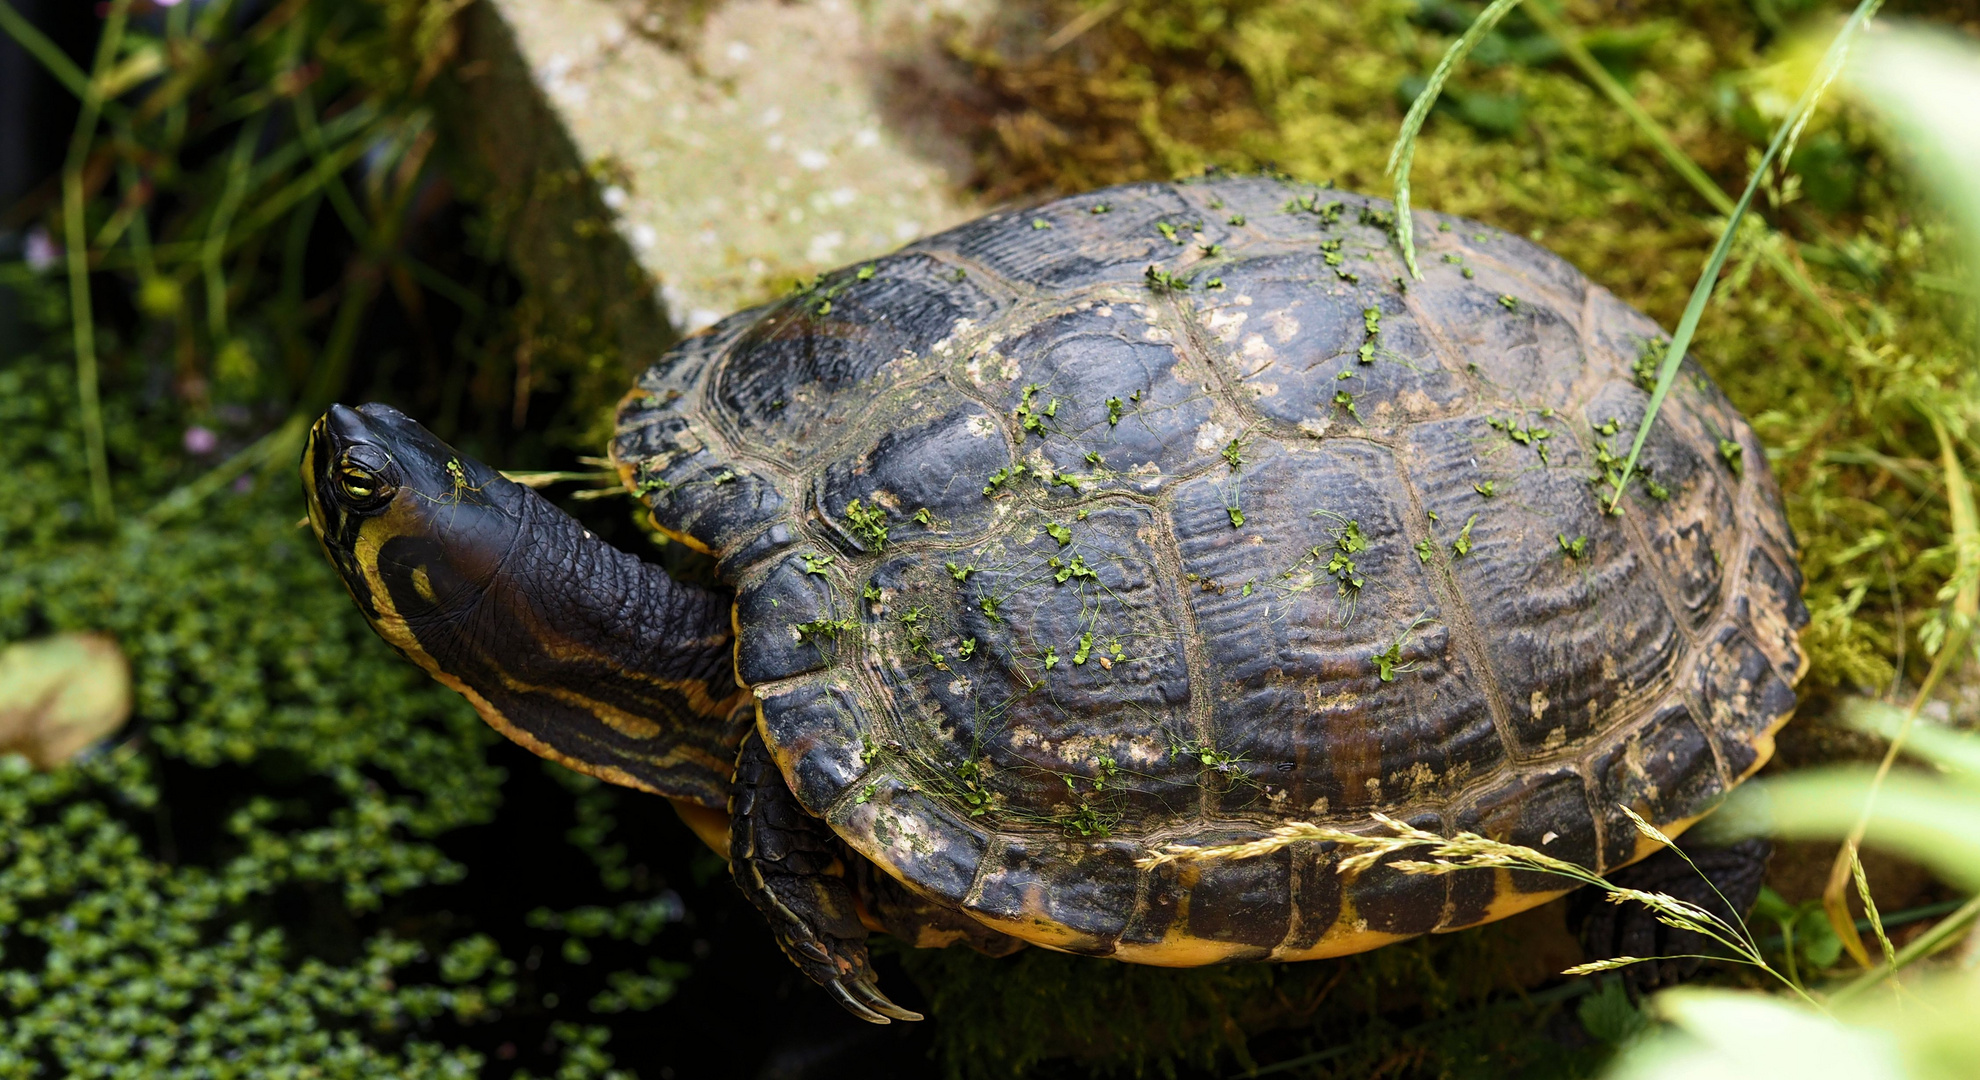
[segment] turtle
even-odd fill
[[[678,581],[385,405],[334,406],[314,425],[301,464],[311,524],[370,626],[513,741],[575,770],[670,799],[765,916],[786,956],[860,1019],[920,1019],[879,991],[867,935],[1004,954],[1026,945],[1168,967],[1332,957],[1499,919],[1560,896],[1563,879],[1507,869],[1405,874],[1387,857],[1344,873],[1337,843],[1292,842],[1255,857],[1164,861],[1150,853],[1251,842],[1298,821],[1374,836],[1396,822],[1446,835],[1472,831],[1613,875],[1657,851],[1632,814],[1675,837],[1769,759],[1805,667],[1797,548],[1762,446],[1717,385],[1687,356],[1628,476],[1623,471],[1669,341],[1656,323],[1533,242],[1472,220],[1417,210],[1421,277],[1400,259],[1392,203],[1279,176],[1222,176],[1116,186],[987,216],[816,279],[678,341],[645,371],[618,407],[610,460],[664,537],[711,560],[715,583]],[[1750,902],[1765,851],[1722,859]]]

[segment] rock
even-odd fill
[[[644,366],[675,332],[692,332],[816,272],[877,254],[980,213],[956,188],[970,170],[969,150],[930,113],[926,80],[945,77],[940,41],[989,11],[986,0],[816,0],[728,0],[701,14],[684,0],[490,0],[466,8],[462,52],[442,111],[471,162],[485,173],[512,258],[525,278],[567,313],[614,338],[632,367]]]
[[[129,664],[114,639],[102,634],[66,633],[0,648],[0,754],[21,753],[41,769],[52,769],[67,762],[89,746],[120,728],[128,717],[132,702]]]

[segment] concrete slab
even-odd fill
[[[645,360],[670,331],[690,332],[779,291],[796,278],[885,251],[980,213],[956,187],[971,169],[968,148],[903,98],[897,73],[938,66],[940,38],[989,13],[986,0],[728,0],[691,25],[680,0],[482,0],[464,13],[464,62],[455,68],[448,118],[458,140],[486,173],[511,256],[532,285]]]

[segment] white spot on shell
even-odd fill
[[[1549,830],[1542,835],[1541,842],[1543,846],[1551,843],[1558,838],[1559,833]]]
[[[1530,696],[1529,703],[1532,714],[1536,721],[1542,719],[1550,704],[1549,700],[1543,689],[1535,689]]]
[[[1194,447],[1199,452],[1212,452],[1220,450],[1230,442],[1227,430],[1221,423],[1211,422],[1205,424],[1198,429]]]
[[[1248,318],[1247,313],[1231,311],[1227,309],[1219,309],[1211,312],[1206,322],[1207,326],[1220,341],[1228,343],[1235,339],[1239,330]]]
[[[1284,311],[1275,311],[1269,315],[1267,320],[1272,329],[1275,341],[1280,344],[1286,343],[1298,334],[1301,328],[1299,322]]]

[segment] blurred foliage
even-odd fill
[[[791,973],[765,944],[734,974],[696,962],[666,928],[695,917],[670,890],[728,897],[718,864],[666,881],[641,842],[686,837],[653,802],[537,766],[497,743],[472,712],[369,634],[296,520],[294,419],[337,397],[392,400],[465,449],[508,465],[555,467],[592,442],[626,376],[612,351],[571,333],[502,267],[502,208],[462,202],[424,88],[454,55],[456,0],[215,0],[137,6],[103,77],[113,93],[71,176],[81,194],[115,526],[94,522],[61,246],[67,229],[54,183],[15,213],[47,255],[0,268],[39,332],[0,367],[0,641],[74,629],[112,632],[130,655],[138,694],[133,725],[108,747],[59,773],[0,769],[0,1076],[614,1076],[630,1042],[708,1032],[707,1017],[776,1035],[809,998],[777,998]],[[1971,319],[1938,222],[1876,147],[1866,117],[1833,100],[1780,174],[1701,329],[1698,352],[1771,447],[1809,573],[1811,687],[1884,689],[1923,670],[1921,641],[1955,561],[1924,402],[1972,449]],[[1383,192],[1381,166],[1410,95],[1477,6],[1450,0],[1033,1],[953,45],[978,91],[956,105],[982,133],[984,190],[1015,199],[1230,164]],[[958,950],[892,952],[929,997],[935,1048],[952,1075],[1170,1074],[1277,1061],[1293,1076],[1586,1076],[1645,1019],[1614,984],[1573,984],[1500,999],[1530,944],[1499,925],[1334,962],[1173,972],[1032,952],[995,962]],[[1416,153],[1417,201],[1533,236],[1669,325],[1721,223],[1529,20],[1516,13],[1488,38],[1452,85]],[[1827,28],[1839,5],[1815,0],[1665,0],[1566,7],[1582,42],[1711,177],[1734,191],[1808,67],[1800,30]],[[643,543],[620,505],[592,504],[586,524],[629,545]],[[1813,302],[1779,279],[1763,256],[1772,245],[1817,283]],[[1912,10],[1973,27],[1980,11],[1966,0]],[[729,977],[693,1014],[678,983]],[[1785,945],[1807,964],[1835,957],[1806,936]]]

